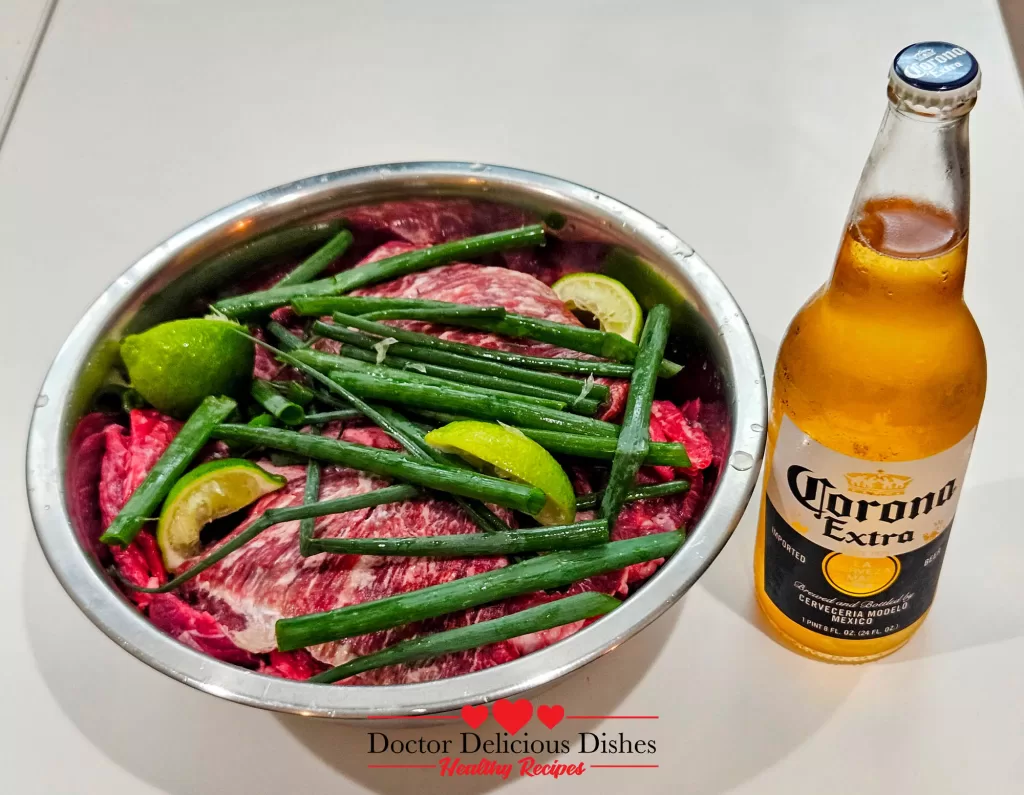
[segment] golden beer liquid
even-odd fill
[[[783,413],[817,442],[840,453],[874,462],[909,461],[929,457],[952,447],[978,424],[986,388],[986,356],[980,332],[962,297],[967,249],[967,233],[947,211],[904,198],[872,199],[854,216],[841,244],[831,282],[816,293],[795,316],[782,343],[775,370],[765,467],[765,483],[770,472]],[[764,590],[764,492],[755,551],[755,580],[758,605],[784,640],[804,653],[836,662],[865,662],[893,652],[909,640],[927,615],[895,634],[876,639],[846,640],[823,636],[792,621],[775,606]]]

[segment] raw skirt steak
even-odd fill
[[[360,603],[480,573],[508,565],[505,557],[453,560],[322,554],[303,559],[298,551],[298,522],[278,524],[185,586],[186,598],[218,621],[229,638],[242,649],[260,654],[274,650],[274,624],[278,619]],[[309,651],[316,661],[333,666],[411,637],[491,619],[569,595],[594,590],[622,597],[657,570],[661,560],[639,564],[576,583],[562,594],[533,594],[424,622],[313,647]],[[318,519],[314,531],[321,537],[395,537],[470,533],[477,530],[452,502],[427,497]],[[429,681],[488,668],[547,646],[578,631],[586,622],[577,623],[413,665],[388,667],[345,680],[342,684],[390,684]],[[688,471],[694,486],[689,493],[627,504],[612,534],[613,541],[688,526],[704,505],[701,472]],[[330,499],[384,487],[384,480],[348,469],[328,468],[322,478],[321,499]],[[304,485],[303,468],[276,469],[290,479],[287,488],[262,498],[238,532],[270,508],[301,504]],[[384,446],[390,440],[375,429],[364,436],[354,427],[342,433],[352,440]],[[686,421],[684,412],[672,406],[686,428],[687,441],[706,442],[699,424]],[[574,471],[574,486],[578,492],[590,491],[591,485],[585,470]],[[657,476],[647,467],[640,473],[641,482],[656,482]],[[663,404],[660,411],[673,417],[667,404]],[[273,666],[265,672],[281,674]],[[579,520],[593,517],[581,512]]]
[[[382,284],[356,291],[356,295],[398,298],[418,298],[480,306],[500,306],[511,312],[575,326],[582,325],[548,286],[531,275],[506,268],[457,263],[413,274]],[[480,331],[439,326],[416,321],[393,321],[389,324],[452,340],[483,347],[542,357],[593,358],[585,354],[537,341],[524,339],[516,340]],[[614,419],[622,412],[629,384],[619,379],[596,379],[600,383],[610,386],[610,396],[601,413],[601,419]],[[414,250],[415,246],[392,241],[368,256],[369,261]]]
[[[346,214],[347,223],[357,232],[388,235],[417,247],[421,247],[505,229],[513,228],[537,222],[538,218],[522,210],[503,205],[471,200],[445,200],[416,199],[351,209]],[[549,285],[568,273],[600,271],[602,261],[609,247],[603,243],[574,239],[579,236],[569,228],[562,228],[557,239],[549,239],[544,246],[502,252],[489,258],[509,269],[526,273]]]
[[[133,410],[130,415],[128,430],[103,415],[90,415],[81,422],[72,441],[68,481],[80,485],[85,475],[91,476],[93,486],[90,491],[79,485],[74,490],[73,518],[96,530],[93,538],[97,538],[101,528],[108,526],[163,453],[180,428],[180,423],[151,410]],[[154,624],[187,646],[228,662],[253,668],[260,663],[256,656],[234,645],[227,637],[217,621],[173,593],[153,595],[130,591],[129,596]],[[135,585],[152,586],[166,582],[166,575],[155,539],[149,529],[143,529],[128,548],[110,547],[113,559],[123,577]]]
[[[451,560],[322,554],[304,558],[298,552],[298,521],[276,525],[187,584],[179,593],[156,596],[129,595],[154,623],[186,645],[216,657],[275,676],[300,679],[407,638],[490,619],[583,591],[594,590],[623,597],[657,570],[660,560],[593,577],[556,593],[535,593],[436,619],[288,653],[276,652],[274,626],[277,619],[337,608],[478,574],[508,565],[503,557]],[[555,244],[541,252],[506,252],[487,261],[504,262],[508,268],[455,263],[358,291],[364,295],[422,298],[485,306],[500,305],[510,311],[570,324],[579,323],[548,286],[553,274],[594,267],[602,247],[591,243],[572,248]],[[76,523],[92,539],[111,521],[178,431],[180,424],[151,411],[133,411],[128,430],[96,414],[84,419],[75,433],[81,468],[69,468],[69,492],[73,495]],[[696,520],[706,499],[702,468],[719,464],[727,435],[706,433],[701,424],[719,408],[694,401],[681,406],[658,400],[652,413],[652,439],[685,442],[692,460],[690,493],[627,504],[611,534],[614,540],[679,528]],[[371,251],[362,261],[373,261],[434,243],[530,222],[517,211],[480,204],[469,210],[456,202],[396,203],[352,212],[352,228],[399,237]],[[437,495],[318,519],[315,533],[325,537],[393,537],[472,533],[477,530],[455,504]],[[434,680],[492,667],[544,647],[578,631],[586,622],[578,623],[409,666],[392,666],[345,680],[342,684],[391,684]],[[402,326],[459,341],[536,356],[585,358],[584,354],[529,340],[513,340],[474,330],[445,328],[411,321],[395,321]],[[166,577],[153,536],[145,529],[127,550],[114,550],[114,562],[128,580],[140,584],[163,582]],[[241,532],[268,509],[302,503],[305,473],[302,467],[275,467],[260,463],[289,478],[285,488],[262,498],[233,533]],[[322,500],[370,491],[388,485],[383,479],[345,468],[325,467],[322,478]],[[332,425],[323,431],[363,445],[397,448],[396,442],[363,421]],[[620,415],[628,388],[626,381],[607,379],[612,394],[601,414],[606,419]],[[255,375],[264,378],[289,377],[289,371],[259,350]],[[576,467],[572,474],[579,493],[602,485],[594,467]],[[640,483],[671,479],[684,473],[665,467],[641,469]],[[273,315],[286,325],[296,320],[286,307]],[[333,343],[323,339],[316,344],[329,350]]]
[[[217,620],[227,637],[240,648],[263,655],[275,649],[274,626],[277,619],[343,607],[473,575],[509,565],[504,557],[451,560],[324,554],[302,558],[298,550],[298,521],[277,525],[190,582],[183,589],[188,600]],[[426,497],[403,503],[388,505],[317,519],[315,533],[322,537],[398,537],[471,533],[477,530],[452,502]],[[427,681],[480,670],[516,658],[568,636],[584,625],[579,623],[418,664],[383,669],[345,680],[345,684],[388,684]],[[434,632],[497,617],[562,597],[556,594],[534,594],[429,621],[309,648],[314,660],[333,666],[424,632]],[[694,499],[675,496],[632,504],[625,509],[615,531],[616,539],[679,528]],[[348,469],[330,468],[323,473],[320,498],[329,500],[386,486],[384,480]],[[631,584],[650,576],[660,563],[651,562],[576,583],[566,594],[592,590],[625,596]],[[293,469],[287,488],[263,498],[238,530],[242,530],[268,509],[302,504],[304,470]]]
[[[273,624],[280,618],[332,609],[477,574],[505,565],[503,558],[441,560],[424,558],[395,558],[321,553],[304,559],[298,552],[298,521],[276,525],[186,585],[185,592],[189,599],[218,619],[228,636],[241,648],[264,654],[276,648]],[[320,518],[315,524],[318,537],[395,537],[469,533],[477,530],[455,504],[428,497]],[[384,480],[351,469],[327,468],[322,476],[321,499],[332,499],[367,492],[388,485]],[[315,658],[333,665],[388,642],[387,632],[335,643],[310,649]],[[305,470],[296,467],[286,488],[263,498],[238,530],[242,530],[268,509],[302,504]]]

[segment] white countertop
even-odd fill
[[[32,54],[36,52],[44,30],[44,25],[50,5],[49,0],[6,0],[0,6],[0,145],[2,145],[5,125],[12,117],[17,105],[17,89],[25,84],[25,76],[30,73],[33,63]]]
[[[131,0],[61,0],[0,157],[0,250],[6,310],[0,497],[8,540],[0,560],[4,684],[0,712],[0,765],[8,791],[20,793],[266,793],[542,791],[588,793],[624,788],[670,793],[1017,792],[1024,777],[1024,611],[1019,590],[1024,545],[1018,501],[1024,491],[1024,372],[1021,366],[1021,208],[1024,204],[1024,111],[1021,90],[995,0],[829,3],[583,2],[281,3],[270,0],[159,3]],[[461,159],[521,166],[587,184],[638,207],[682,235],[719,272],[746,312],[769,370],[789,318],[830,269],[848,203],[883,111],[887,64],[902,44],[931,37],[951,38],[979,56],[985,80],[972,125],[974,211],[967,296],[987,342],[990,365],[989,395],[934,611],[911,645],[882,662],[860,667],[832,667],[794,655],[766,635],[752,599],[753,506],[724,553],[680,604],[633,640],[535,701],[564,704],[570,714],[658,714],[659,721],[562,724],[557,737],[579,729],[657,740],[655,756],[584,761],[659,764],[656,770],[599,770],[556,781],[441,778],[432,770],[370,771],[365,731],[280,717],[220,701],[167,679],[117,648],[79,612],[52,577],[34,538],[24,497],[23,450],[30,407],[49,361],[87,304],[138,255],[200,215],[265,187],[348,166],[400,160]],[[454,737],[455,727],[400,734]]]

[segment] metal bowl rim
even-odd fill
[[[508,698],[548,684],[603,655],[648,625],[679,599],[703,573],[728,540],[746,506],[755,485],[764,448],[767,400],[761,359],[745,318],[721,280],[692,248],[662,225],[636,210],[593,189],[547,175],[505,167],[462,162],[414,162],[369,166],[314,176],[257,193],[201,218],[144,255],[98,297],[65,340],[47,373],[32,417],[26,455],[28,501],[39,541],[53,571],[71,598],[106,635],[145,663],[171,677],[200,690],[231,701],[285,713],[350,720],[378,716],[423,715],[457,710],[464,705]],[[707,305],[711,324],[717,328],[733,379],[732,411],[733,435],[726,461],[743,461],[740,467],[724,465],[714,495],[684,546],[614,612],[561,642],[505,664],[454,678],[424,683],[383,686],[325,687],[263,675],[222,662],[184,646],[148,622],[110,584],[86,556],[71,525],[65,503],[61,435],[72,385],[99,336],[139,287],[187,247],[225,227],[274,206],[336,190],[379,182],[384,174],[426,185],[432,180],[475,180],[524,194],[562,198],[587,211],[618,219],[631,234],[676,261]],[[497,192],[479,198],[502,201]]]

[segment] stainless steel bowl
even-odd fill
[[[744,510],[756,480],[765,442],[766,394],[761,360],[744,316],[719,278],[693,250],[664,226],[616,200],[579,185],[532,172],[470,163],[424,162],[358,168],[305,179],[243,199],[192,224],[143,256],[100,296],[66,339],[44,381],[32,420],[27,451],[28,495],[37,535],[51,567],[70,596],[101,630],[136,657],[167,675],[213,695],[249,705],[300,715],[353,719],[373,716],[439,713],[518,694],[544,686],[608,652],[652,622],[688,590],[723,548]],[[71,526],[65,491],[65,464],[70,434],[116,353],[116,342],[125,331],[162,321],[225,276],[216,255],[279,226],[337,215],[346,208],[414,197],[466,197],[526,207],[545,217],[557,212],[566,219],[562,234],[619,245],[636,255],[624,277],[642,301],[671,300],[688,339],[705,351],[731,417],[731,442],[713,496],[683,548],[617,610],[556,645],[500,666],[448,680],[386,687],[324,687],[264,676],[216,660],[184,646],[151,625],[115,589]]]

